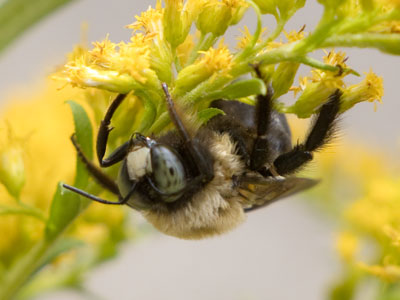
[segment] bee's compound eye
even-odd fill
[[[172,194],[180,191],[185,185],[185,171],[181,161],[178,154],[172,149],[166,146],[162,145],[158,145],[151,148],[151,153],[152,169],[155,183],[158,189],[162,192],[166,194]]]

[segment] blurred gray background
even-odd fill
[[[327,289],[340,271],[340,265],[334,250],[333,241],[335,226],[307,204],[305,200],[295,197],[250,214],[246,223],[233,232],[223,236],[201,241],[185,241],[158,234],[151,235],[134,244],[125,244],[118,258],[100,267],[90,274],[86,282],[86,287],[100,299],[222,299],[245,300],[260,299],[283,300],[317,300],[325,298]],[[88,41],[103,39],[108,32],[112,41],[128,40],[132,31],[123,27],[133,22],[135,16],[156,1],[107,0],[81,0],[74,2],[55,13],[30,30],[6,50],[0,58],[0,98],[3,102],[15,88],[21,89],[43,84],[43,79],[65,60],[65,56],[80,39],[82,22],[89,23]],[[347,49],[349,64],[359,72],[368,71],[371,66],[378,75],[384,76],[385,93],[384,102],[375,113],[372,105],[364,103],[347,113],[342,122],[342,137],[365,142],[373,148],[382,147],[398,161],[400,137],[400,101],[397,90],[398,86],[399,58],[371,50]],[[297,13],[286,29],[300,29],[303,24],[307,24],[306,31],[310,31],[315,26],[322,12],[322,7],[315,1],[309,0],[304,9]],[[68,291],[45,295],[39,299],[88,299],[88,295],[84,296]],[[254,29],[255,14],[250,11],[239,26],[247,25]],[[238,31],[230,29],[227,43],[234,44]],[[273,29],[274,23],[272,17],[264,17],[264,24]],[[137,217],[138,213],[131,211]]]

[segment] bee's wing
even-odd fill
[[[314,179],[294,177],[270,177],[266,178],[261,176],[243,176],[240,181],[240,195],[245,199],[245,206],[244,210],[247,212],[266,206],[275,201],[294,194],[312,187],[320,181]]]

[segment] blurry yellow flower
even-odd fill
[[[68,86],[60,90],[54,82],[47,82],[47,87],[44,92],[39,88],[13,94],[11,100],[7,102],[1,114],[0,121],[2,128],[0,132],[0,139],[5,142],[10,141],[4,149],[15,146],[13,142],[8,140],[8,128],[17,137],[26,137],[23,143],[25,184],[20,192],[18,204],[4,187],[0,185],[0,227],[3,236],[0,240],[0,262],[5,265],[9,265],[36,242],[43,237],[45,224],[43,219],[35,217],[31,214],[20,213],[30,209],[46,217],[58,182],[63,181],[71,182],[75,174],[76,152],[69,139],[74,130],[72,116],[69,106],[64,102],[70,98],[80,102],[90,114],[91,110],[85,103],[86,94],[76,89]],[[79,236],[87,243],[105,241],[111,238],[110,233],[118,228],[122,233],[125,216],[120,207],[112,208],[98,205],[102,207],[89,208],[87,212],[90,216],[90,223],[84,220],[86,216],[80,221],[76,222],[75,228],[79,229],[81,225],[90,224],[91,234],[83,234]],[[21,149],[17,147],[16,154],[18,162]],[[71,234],[76,234],[74,229]]]
[[[2,141],[0,145],[0,181],[7,189],[10,194],[18,200],[22,188],[25,182],[25,171],[23,153],[23,147],[22,140],[19,140],[15,137],[13,135],[10,129],[2,128],[3,132],[4,130],[8,131],[8,135],[7,139]],[[0,137],[3,138],[3,135]]]
[[[340,233],[339,233],[336,239],[336,248],[341,257],[346,261],[349,262],[353,261],[355,256],[357,255],[358,250],[359,246],[359,242],[357,236],[349,232],[342,232]]]
[[[379,277],[383,280],[387,282],[395,282],[400,280],[400,266],[392,265],[380,266],[382,265],[368,265],[360,262],[359,266],[361,269],[375,276]]]

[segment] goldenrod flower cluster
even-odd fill
[[[222,111],[208,108],[210,101],[218,98],[235,99],[252,104],[257,94],[265,94],[269,85],[274,89],[275,108],[280,112],[294,114],[302,118],[310,118],[336,89],[342,90],[342,113],[362,101],[380,101],[383,94],[382,79],[370,71],[357,85],[346,85],[346,76],[359,76],[357,71],[352,69],[344,52],[331,49],[340,46],[378,49],[389,54],[400,54],[398,26],[400,21],[400,7],[397,0],[318,0],[325,8],[318,26],[310,32],[305,32],[303,27],[285,31],[286,22],[305,5],[305,0],[157,0],[154,6],[141,13],[128,27],[133,32],[129,41],[114,43],[108,35],[103,41],[94,42],[91,49],[78,45],[68,57],[68,61],[52,77],[58,81],[59,92],[53,86],[50,92],[39,100],[19,104],[6,110],[3,119],[0,158],[0,176],[2,199],[0,226],[7,229],[6,237],[0,241],[0,255],[7,263],[0,264],[0,298],[14,295],[43,264],[47,264],[50,250],[58,247],[68,252],[74,243],[58,244],[64,231],[75,237],[84,237],[88,242],[109,246],[97,248],[98,258],[108,257],[125,234],[124,215],[118,208],[107,209],[92,205],[84,216],[75,223],[76,218],[91,202],[63,189],[56,182],[65,181],[96,195],[103,193],[101,189],[88,175],[81,162],[75,162],[75,153],[68,138],[73,130],[86,155],[92,160],[92,128],[98,127],[111,100],[118,94],[128,94],[127,98],[113,118],[114,129],[109,139],[108,150],[112,150],[130,138],[133,132],[156,135],[171,128],[161,83],[167,83],[175,103],[187,109],[201,124]],[[224,42],[225,32],[236,23],[242,28],[242,36],[235,50]],[[240,22],[248,10],[253,10],[257,17],[256,29],[250,29]],[[298,70],[301,64],[311,67],[311,75],[301,77],[299,87],[292,86]],[[292,104],[280,103],[278,97],[294,90],[297,101]],[[272,30],[262,27],[262,14],[273,17],[277,26]],[[320,49],[329,49],[322,60],[313,59],[309,54]],[[351,251],[355,242],[348,242],[349,246],[342,248],[348,261],[354,256]],[[117,168],[107,168],[108,175],[116,176]],[[68,105],[72,109],[74,121],[73,128]],[[260,74],[254,72],[254,65],[259,66]],[[66,105],[63,101],[73,99]],[[108,199],[113,195],[103,194]]]
[[[331,213],[335,212],[340,224],[340,231],[337,236],[336,243],[336,249],[344,264],[343,276],[332,291],[332,299],[358,299],[358,293],[362,292],[363,287],[367,282],[376,288],[375,292],[380,294],[383,299],[398,299],[400,288],[400,167],[398,160],[392,159],[381,150],[374,150],[364,145],[347,142],[330,153],[321,153],[318,160],[318,169],[325,182],[311,194],[318,199],[325,198],[325,204]]]

